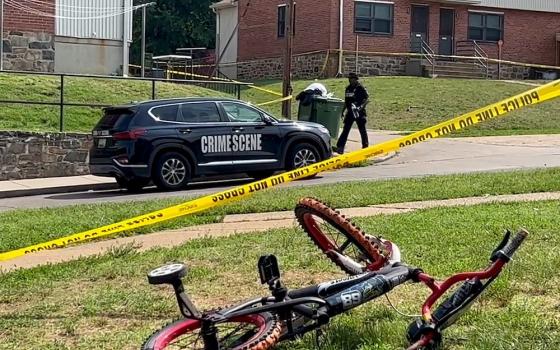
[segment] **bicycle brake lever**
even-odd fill
[[[512,233],[510,233],[512,232],[508,229],[505,234],[504,237],[501,242],[497,247],[492,253],[490,259],[490,261],[495,262],[499,257],[499,251],[501,251],[507,244],[508,243]]]

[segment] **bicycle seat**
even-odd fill
[[[174,284],[182,278],[186,276],[187,270],[186,265],[179,263],[175,263],[162,266],[149,272],[147,276],[149,283],[154,285],[165,284]]]

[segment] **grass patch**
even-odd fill
[[[368,107],[369,127],[377,129],[401,131],[419,130],[440,122],[530,89],[530,86],[493,81],[453,79],[430,79],[411,77],[368,77],[362,79],[363,84],[367,87],[373,100]],[[560,101],[553,101],[512,113],[508,117],[483,123],[454,135],[465,136],[526,134],[560,133]],[[67,102],[118,104],[151,98],[151,84],[147,82],[94,79],[74,77],[65,77],[65,98]],[[0,99],[43,101],[60,101],[59,79],[54,77],[4,74],[0,74]],[[59,109],[55,107],[10,105],[3,105],[0,109],[0,129],[10,129],[40,131],[57,131],[59,127]],[[65,117],[65,131],[89,132],[101,116],[98,108],[67,107]],[[200,87],[163,83],[157,83],[157,98],[200,96],[227,96],[222,93]],[[244,88],[241,99],[255,103],[271,101],[278,97],[256,89]],[[322,81],[338,98],[344,96],[344,89],[347,83],[347,79],[329,79]],[[261,81],[256,84],[275,91],[281,91],[281,81]],[[298,80],[293,83],[295,93],[302,91],[312,80]],[[281,116],[281,103],[263,107],[275,116]],[[297,103],[292,108],[293,119],[297,119]]]
[[[65,77],[64,96],[66,103],[120,104],[151,99],[152,82],[140,81],[71,77]],[[33,101],[40,102],[60,102],[60,78],[48,76],[16,75],[0,73],[0,99]],[[6,104],[0,107],[0,129],[38,131],[59,131],[59,108],[55,106],[39,106]],[[68,132],[90,132],[93,127],[100,119],[101,113],[99,108],[78,107],[65,107],[64,130]],[[156,87],[157,98],[210,96],[231,96],[212,90],[201,87],[157,82]]]
[[[372,102],[367,106],[369,127],[376,129],[402,131],[417,131],[528,90],[533,87],[496,81],[453,79],[432,79],[408,77],[377,77],[360,79],[372,97]],[[471,136],[526,134],[551,134],[560,132],[560,99],[514,112],[505,117],[480,124],[453,135]],[[334,93],[335,97],[343,98],[347,79],[328,79],[322,81],[329,91]],[[242,97],[246,100],[258,103],[272,100],[271,95],[252,89],[247,89]],[[264,81],[257,84],[276,91],[281,91],[281,81]],[[295,95],[313,81],[307,80],[298,80],[293,83]],[[275,115],[281,115],[281,104],[275,104],[263,107]],[[297,119],[297,104],[293,104],[292,119]]]
[[[256,295],[267,295],[267,290],[258,283],[256,265],[259,255],[272,253],[279,257],[285,282],[292,288],[340,277],[341,273],[320,254],[300,229],[286,229],[214,239],[199,239],[173,249],[157,249],[142,253],[129,251],[0,275],[0,349],[136,349],[153,331],[179,316],[171,288],[149,286],[144,275],[151,269],[170,261],[184,261],[191,268],[184,281],[196,304],[203,308],[212,308],[237,302]],[[384,235],[398,243],[407,263],[420,266],[428,272],[443,277],[456,271],[477,269],[485,265],[490,252],[500,239],[503,229],[524,226],[532,233],[514,261],[474,307],[457,325],[446,333],[447,349],[556,349],[560,339],[560,277],[556,268],[560,264],[559,205],[558,201],[483,205],[470,207],[432,209],[398,215],[356,219],[366,231]],[[382,298],[334,320],[327,329],[320,349],[390,349],[403,348],[405,330],[409,320],[393,313]],[[391,295],[392,301],[404,312],[417,313],[427,291],[416,284],[398,287]],[[286,344],[279,349],[317,349],[311,335],[299,341]]]
[[[538,170],[435,176],[419,178],[376,181],[349,182],[325,185],[274,189],[260,193],[245,200],[199,214],[180,218],[160,224],[126,232],[120,235],[131,235],[200,224],[220,222],[224,215],[274,211],[293,210],[298,199],[305,196],[317,197],[339,208],[356,207],[378,204],[502,194],[510,194],[555,191],[560,191],[560,168]],[[186,201],[189,198],[172,198],[124,203],[112,203],[25,210],[17,210],[0,213],[0,251],[7,251],[50,240],[112,223]]]

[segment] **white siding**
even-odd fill
[[[238,20],[238,6],[233,7],[222,8],[217,11],[217,43],[216,47],[221,57],[220,61],[224,66],[220,65],[220,70],[226,75],[231,78],[236,78],[237,74],[237,69],[236,65],[231,65],[237,61],[238,51],[238,33],[236,29]],[[226,49],[226,45],[232,34],[233,36],[230,44]]]
[[[480,5],[477,6],[483,6],[500,8],[515,9],[527,10],[536,11],[555,12],[560,13],[560,0],[481,0]]]
[[[122,40],[123,22],[123,14],[115,15],[104,18],[100,18],[110,14],[115,14],[122,11],[123,4],[123,0],[56,0],[57,7],[56,14],[59,18],[56,19],[56,35],[68,37],[83,38]],[[128,27],[126,31],[128,41],[132,41],[132,17],[133,13],[129,11],[125,15],[125,20]],[[133,0],[124,0],[127,9],[131,9]]]

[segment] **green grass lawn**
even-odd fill
[[[494,81],[454,79],[433,79],[406,77],[374,77],[372,78],[362,78],[362,82],[372,97],[372,102],[368,106],[368,128],[401,131],[415,131],[419,130],[531,89],[531,86]],[[556,133],[560,133],[560,100],[551,101],[514,112],[503,118],[480,124],[462,131],[459,135],[468,136]],[[343,98],[347,79],[328,79],[321,81],[335,97]],[[257,103],[273,100],[274,96],[252,89],[247,89],[243,95],[245,100]],[[276,91],[281,91],[281,81],[260,82],[257,85]],[[295,96],[313,81],[299,80],[293,83]],[[281,104],[277,104],[263,107],[274,115],[281,115]],[[297,103],[293,102],[292,109],[293,118],[297,118]]]
[[[452,79],[432,79],[409,77],[372,77],[361,79],[374,100],[368,107],[369,128],[402,131],[415,131],[530,89],[529,86],[492,81]],[[556,133],[560,132],[560,101],[554,101],[515,112],[503,119],[490,121],[461,132],[462,136]],[[84,103],[118,104],[151,98],[151,86],[149,82],[139,82],[66,77],[65,82],[65,98],[67,102]],[[0,74],[0,99],[43,101],[59,101],[58,79],[44,76],[14,75]],[[58,107],[10,105],[0,105],[0,130],[7,129],[42,131],[57,131],[59,127],[59,111]],[[100,117],[100,109],[78,107],[66,107],[65,131],[89,132]],[[216,91],[197,87],[163,83],[158,83],[157,97],[220,96],[225,95]],[[259,90],[247,88],[242,92],[242,99],[254,103],[271,101],[279,97]],[[343,97],[347,79],[329,79],[322,81],[337,97]],[[276,91],[281,92],[281,81],[263,81],[255,84]],[[299,80],[294,82],[294,95],[303,90],[311,81]],[[276,116],[280,116],[281,103],[263,107]],[[293,103],[293,118],[297,119],[297,104]]]
[[[65,103],[86,103],[110,105],[127,103],[151,99],[152,86],[151,82],[139,81],[104,79],[93,79],[77,77],[65,77],[64,85],[65,93]],[[58,77],[4,74],[0,73],[0,99],[11,100],[21,100],[43,102],[60,102],[60,81]],[[0,104],[0,130],[53,131],[59,131],[60,108],[54,106],[44,106],[5,104]],[[77,107],[65,107],[64,131],[90,132],[101,116],[101,108]],[[157,82],[156,87],[156,98],[190,97],[205,96],[232,96],[202,87]]]
[[[452,175],[407,179],[353,182],[315,186],[273,189],[259,193],[245,200],[195,215],[188,216],[121,234],[129,235],[190,226],[198,224],[221,222],[223,215],[275,211],[292,210],[299,198],[306,196],[317,197],[337,207],[356,207],[377,204],[490,195],[556,191],[560,191],[560,167],[541,170]],[[119,221],[185,201],[190,198],[174,198],[138,202],[98,204],[27,210],[15,210],[0,213],[0,252],[21,248]]]
[[[296,228],[212,239],[199,239],[173,249],[155,249],[141,254],[129,249],[116,250],[111,254],[50,266],[12,272],[0,276],[0,349],[137,349],[151,333],[179,316],[171,288],[150,286],[144,276],[151,269],[167,262],[184,261],[189,267],[189,276],[183,280],[196,305],[204,309],[232,304],[254,296],[268,295],[267,289],[258,283],[256,265],[258,257],[264,254],[278,255],[284,280],[288,287],[295,288],[343,276],[308,240],[302,230]],[[557,268],[560,264],[559,201],[484,205],[469,207],[430,209],[406,214],[365,218],[355,221],[368,232],[380,234],[399,243],[406,263],[419,266],[439,278],[460,271],[478,269],[485,266],[490,253],[499,240],[504,229],[524,226],[532,233],[513,262],[468,314],[446,333],[446,349],[556,349],[560,341],[560,275]],[[311,334],[298,341],[285,344],[280,349],[316,349],[327,350],[350,349],[371,350],[403,348],[406,344],[404,334],[410,319],[394,314],[385,300],[381,298],[333,320],[330,326],[326,327],[321,346],[317,347]],[[404,313],[418,313],[426,292],[420,285],[404,285],[390,294],[392,302]]]

